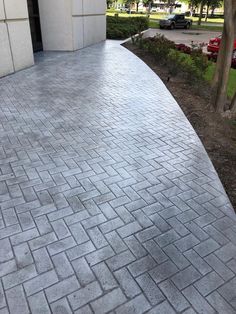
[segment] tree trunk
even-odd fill
[[[199,18],[198,21],[198,25],[201,25],[201,22],[203,13],[204,5],[204,1],[201,1],[200,8]]]
[[[136,2],[136,11],[138,14],[139,3],[140,2]]]
[[[209,5],[207,5],[206,15],[205,18],[205,22],[207,22],[209,11]]]
[[[232,60],[232,55],[234,42],[234,38],[235,32],[234,27],[236,24],[233,19],[236,19],[236,5],[235,0],[229,0],[224,2],[224,8],[225,16],[223,32],[219,51],[217,61],[216,68],[212,84],[213,91],[212,104],[216,111],[221,112],[225,111],[225,107],[227,100],[227,87],[228,81]]]

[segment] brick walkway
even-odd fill
[[[38,64],[32,68],[0,80],[0,206],[0,314],[49,313],[74,313],[79,314],[96,313],[139,314],[204,313],[236,313],[236,218],[220,182],[197,136],[174,100],[161,81],[147,66],[117,43],[106,42],[75,53],[50,53],[38,56]]]

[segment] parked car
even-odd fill
[[[211,38],[207,46],[207,51],[213,53],[218,53],[221,41],[222,35],[219,36],[214,38]],[[234,44],[233,55],[233,59],[236,59],[236,40],[235,38]]]
[[[158,11],[157,7],[152,7],[151,9],[151,13],[157,13]]]
[[[177,28],[184,28],[188,29],[190,28],[192,24],[192,20],[191,19],[187,19],[185,18],[185,14],[172,14],[168,16],[164,19],[161,19],[160,22],[160,27],[161,29],[166,28],[174,29]]]
[[[120,7],[119,11],[122,12],[126,12],[130,10],[126,7]]]

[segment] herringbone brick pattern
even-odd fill
[[[106,42],[75,53],[49,53],[39,55],[37,66],[0,80],[0,200],[1,204],[0,231],[0,313],[24,314],[29,313],[77,313],[155,314],[174,313],[236,313],[236,217],[214,169],[200,141],[178,106],[159,78],[145,65],[117,43]]]

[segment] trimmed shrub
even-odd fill
[[[148,18],[144,17],[119,17],[107,16],[107,38],[110,39],[125,39],[130,37],[136,34],[138,34],[147,29],[148,29]]]
[[[169,40],[162,35],[158,35],[152,38],[141,39],[143,42],[142,47],[148,51],[154,56],[158,63],[166,66],[171,76],[175,76],[178,75],[183,77],[188,80],[190,84],[199,84],[204,81],[204,75],[209,65],[207,56],[203,54],[201,50],[188,47],[188,49],[183,49],[185,45],[177,45],[173,42]]]

